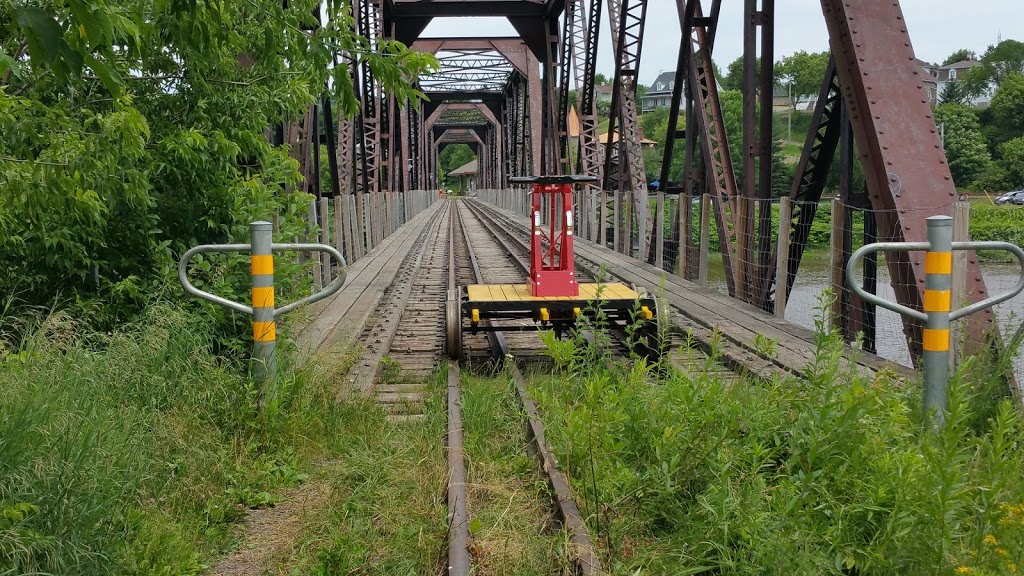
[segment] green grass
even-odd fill
[[[360,411],[355,403],[334,403],[334,381],[322,364],[289,372],[285,355],[281,361],[289,375],[279,379],[266,406],[260,411],[257,391],[239,369],[212,354],[212,329],[203,320],[168,306],[156,305],[138,322],[112,334],[91,334],[60,313],[47,318],[26,342],[0,344],[0,573],[107,574],[199,574],[218,555],[234,546],[235,526],[246,508],[274,505],[283,489],[304,483],[315,462],[340,443],[341,424]],[[7,328],[15,319],[0,318]]]
[[[496,378],[465,377],[462,398],[463,418],[467,459],[468,505],[474,565],[478,574],[519,575],[561,574],[564,566],[566,540],[558,530],[552,530],[552,501],[545,479],[534,460],[527,454],[524,421],[509,378],[500,376]]]
[[[782,148],[781,153],[784,158],[795,158],[799,159],[802,153],[803,146],[799,143],[793,142],[784,142]]]
[[[353,411],[341,421],[330,463],[323,468],[321,478],[331,486],[326,508],[312,516],[303,528],[304,533],[281,564],[280,574],[324,575],[347,574],[441,574],[445,572],[447,531],[446,502],[447,470],[443,441],[446,428],[445,377],[443,373],[431,384],[422,421],[390,422],[379,405],[367,405]]]
[[[397,423],[378,418],[372,409],[345,422],[345,439],[323,476],[332,484],[327,509],[306,523],[305,535],[281,564],[291,569],[280,574],[444,574],[447,557],[446,491],[447,469],[442,439],[446,429],[445,372],[441,373],[431,386],[423,420]],[[560,533],[551,529],[550,498],[544,478],[525,450],[525,436],[520,413],[507,377],[465,377],[462,400],[472,552],[475,575],[516,575],[561,574],[566,543]]]
[[[920,383],[903,383],[889,375],[859,376],[842,357],[839,337],[822,333],[806,380],[786,379],[768,383],[716,378],[710,370],[656,372],[643,365],[592,361],[595,352],[579,348],[559,376],[537,382],[534,391],[548,427],[549,439],[567,470],[611,574],[1009,574],[1024,564],[1024,447],[1017,441],[1024,429],[1020,414],[1003,394],[991,394],[999,382],[979,359],[967,364],[953,381],[946,425],[932,435],[920,417]]]

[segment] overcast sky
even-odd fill
[[[1024,0],[902,0],[901,4],[907,21],[917,56],[925,61],[940,62],[957,49],[966,48],[981,54],[1000,37],[1024,41]],[[828,38],[819,0],[776,0],[776,59],[800,50],[821,51],[828,49]],[[674,70],[680,34],[674,0],[649,0],[639,82],[649,86],[660,72]],[[518,36],[505,18],[440,18],[433,21],[424,32],[424,37],[469,36]],[[714,59],[723,69],[742,53],[742,0],[724,0]],[[602,16],[603,22],[598,69],[610,77],[614,69],[606,12]]]

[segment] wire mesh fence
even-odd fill
[[[811,329],[822,314],[852,342],[888,360],[911,366],[922,345],[921,327],[893,312],[863,303],[846,285],[845,266],[851,253],[866,244],[895,237],[900,222],[924,222],[934,209],[875,210],[834,200],[809,203],[784,200],[732,200],[721,203],[709,195],[689,198],[681,194],[648,193],[645,237],[641,240],[641,224],[634,198],[617,191],[578,190],[574,210],[577,240],[594,242],[657,266],[662,270],[759,307],[799,326]],[[923,254],[903,251],[865,258],[856,275],[864,289],[890,301],[918,303],[923,279]],[[1024,241],[1024,218],[991,207],[971,216],[965,202],[955,208],[955,241],[994,240]],[[991,296],[1011,290],[1021,274],[1019,264],[999,260],[998,255],[982,254],[968,263],[966,253],[954,256],[961,273],[959,287],[953,290],[954,309],[967,302],[970,282],[965,282],[967,266],[977,264]],[[525,187],[512,190],[481,191],[481,199],[523,215],[529,214],[529,191]],[[1024,296],[995,307],[993,316],[1002,334],[1013,334],[1024,320]],[[836,295],[827,310],[819,310],[826,289]],[[1017,379],[1024,379],[1024,361],[1017,359]],[[956,337],[963,338],[963,320],[954,323]]]

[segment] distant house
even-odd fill
[[[611,102],[612,98],[613,86],[611,85],[596,85],[595,88],[595,102]]]
[[[926,75],[923,82],[930,103],[934,106],[940,102],[943,93],[949,85],[962,79],[967,72],[974,68],[981,66],[981,62],[969,59],[944,66],[929,63],[918,59],[917,64]],[[976,108],[984,108],[988,106],[995,89],[995,85],[992,85],[982,94],[972,98],[969,104]]]
[[[458,187],[460,191],[472,191],[476,189],[478,170],[478,160],[474,159],[466,164],[453,170],[448,174],[448,178],[459,178],[459,185]]]
[[[675,71],[661,73],[647,91],[639,100],[641,114],[653,111],[659,108],[667,108],[671,106],[671,100],[674,87]]]

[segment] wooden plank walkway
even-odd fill
[[[377,309],[386,290],[393,282],[403,261],[424,230],[444,203],[438,202],[421,212],[348,268],[346,283],[339,292],[314,309],[313,318],[300,329],[297,339],[298,348],[303,354],[312,355],[326,350],[337,343],[344,345],[354,342],[362,333],[369,318]]]
[[[695,327],[706,336],[716,330],[724,339],[771,362],[780,369],[802,376],[806,367],[815,357],[815,334],[811,330],[789,323],[748,304],[701,286],[605,247],[581,240],[574,243],[578,266],[590,272],[596,272],[599,264],[603,264],[607,273],[619,280],[647,288],[652,295],[665,297],[676,312],[673,318],[681,328]],[[855,360],[859,372],[872,374],[884,369],[906,378],[915,377],[912,370],[874,355],[847,347],[847,357]],[[509,220],[510,224],[525,230],[523,217],[487,204],[488,208],[496,211]],[[759,351],[758,334],[774,342],[775,354],[769,359]]]

